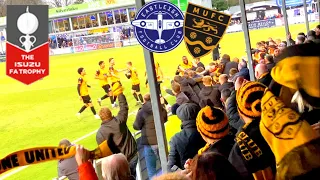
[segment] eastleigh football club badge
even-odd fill
[[[135,35],[139,43],[146,49],[152,52],[162,53],[170,51],[177,47],[183,39],[183,18],[184,16],[182,12],[178,7],[171,3],[166,1],[161,1],[153,1],[143,6],[137,14],[135,20],[131,22],[135,29]]]
[[[44,5],[32,5],[28,6],[24,5],[7,5],[7,28],[6,59],[6,74],[11,77],[23,83],[28,85],[48,75],[49,73],[49,54],[48,31],[48,6]]]
[[[188,50],[191,55],[195,58],[199,58],[208,54],[214,49],[221,39],[225,32],[231,20],[231,16],[217,11],[196,5],[197,4],[188,3],[187,11],[184,22],[184,40],[186,44]]]

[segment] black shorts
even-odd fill
[[[91,97],[88,95],[84,96],[82,96],[83,103],[87,104],[92,102]]]
[[[132,85],[132,90],[137,91],[135,92],[140,92],[140,84],[136,84],[138,85]]]
[[[109,88],[110,90],[110,86],[111,85],[107,84],[103,86],[102,87],[106,93],[109,93],[110,92]]]

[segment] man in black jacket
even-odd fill
[[[182,131],[177,133],[171,138],[170,142],[170,151],[168,157],[168,172],[173,171],[172,168],[175,164],[179,169],[184,169],[184,165],[187,160],[193,158],[197,154],[198,150],[206,144],[197,130],[196,123],[196,119],[197,115],[201,108],[196,104],[192,103],[185,103],[178,108],[176,113],[178,117],[182,122]]]
[[[267,65],[263,64],[258,64],[255,69],[255,76],[258,82],[259,82],[265,85],[265,86],[269,86],[270,82],[271,84],[272,78],[270,74],[270,72],[268,72]]]
[[[221,92],[225,89],[232,89],[234,87],[234,83],[232,82],[228,82],[228,76],[227,74],[223,74],[219,76],[219,84],[220,82],[219,91]]]
[[[113,91],[113,94],[117,94],[118,98],[120,109],[117,116],[113,116],[109,108],[105,107],[101,108],[99,115],[102,121],[101,126],[98,131],[96,135],[96,141],[98,145],[107,140],[112,140],[120,151],[122,153],[126,156],[130,166],[131,173],[135,178],[136,174],[136,166],[138,161],[137,146],[136,142],[134,138],[129,130],[127,126],[128,112],[129,107],[126,98],[122,92],[119,94]]]
[[[159,152],[157,140],[156,132],[152,107],[150,96],[150,94],[146,94],[144,97],[144,104],[139,110],[136,116],[136,119],[132,127],[136,130],[141,130],[141,143],[144,147],[144,155],[149,178],[150,180],[157,173],[156,170],[157,160],[159,157]],[[163,106],[161,109],[161,122],[164,123],[167,121],[167,114],[166,110]]]
[[[214,88],[212,85],[212,79],[210,76],[206,76],[204,77],[203,78],[203,83],[205,87],[202,88],[199,94],[200,102],[199,104],[201,108],[206,106],[209,99],[213,104],[215,108],[216,107],[223,108],[222,103],[220,100],[221,95],[218,89],[219,88]]]

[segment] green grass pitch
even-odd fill
[[[75,116],[82,104],[79,100],[76,89],[78,75],[76,69],[83,66],[86,70],[89,83],[92,87],[89,92],[92,98],[96,110],[99,111],[99,107],[96,101],[104,92],[98,84],[98,81],[94,79],[94,74],[98,67],[98,63],[101,59],[107,61],[109,57],[114,57],[116,61],[116,67],[120,69],[125,68],[125,62],[132,61],[134,66],[138,69],[143,94],[149,90],[144,87],[145,78],[144,76],[145,66],[143,54],[141,46],[130,47],[97,51],[92,52],[57,56],[50,57],[50,75],[44,79],[27,86],[10,78],[5,75],[5,63],[0,64],[0,134],[0,158],[1,158],[12,152],[27,148],[42,146],[56,146],[63,137],[73,141],[99,128],[101,121],[94,118],[90,109],[85,110],[80,121]],[[9,177],[8,179],[39,180],[48,180],[57,176],[57,162],[54,161],[31,166]],[[181,61],[182,55],[187,55],[191,61],[191,57],[187,52],[184,41],[178,48],[168,53],[162,54],[155,54],[155,59],[159,61],[166,77],[173,77],[177,66]],[[222,54],[226,53],[230,54],[231,58],[245,56],[245,49],[243,32],[226,34],[220,43]],[[285,39],[285,32],[284,27],[266,29],[250,31],[251,35],[251,42],[254,48],[256,42],[260,40],[265,40],[269,37]],[[123,75],[121,75],[125,89],[125,93],[130,107],[129,112],[136,112],[135,101],[131,93],[131,82]],[[166,127],[167,138],[169,142],[171,136],[180,130],[180,123],[175,116],[171,116]],[[78,142],[87,148],[92,149],[96,147],[95,134],[94,134]],[[304,24],[290,26],[292,37],[296,37],[297,33],[306,31]],[[132,113],[129,117],[127,125],[133,133],[132,125],[136,115]],[[211,56],[209,55],[201,59],[206,64],[211,61]],[[103,106],[110,106],[110,101],[108,99],[103,101]],[[169,103],[174,103],[174,97],[168,97]],[[310,26],[313,30],[316,24],[311,22]],[[163,84],[169,87],[169,79]],[[116,113],[117,109],[112,112]]]

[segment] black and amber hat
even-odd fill
[[[226,136],[229,132],[229,128],[228,119],[225,113],[221,109],[210,106],[206,106],[200,110],[196,119],[196,123],[198,132],[203,136],[212,139],[216,140],[221,139]]]
[[[250,118],[257,118],[261,116],[261,99],[263,96],[266,86],[261,83],[248,81],[248,82],[243,83],[241,87],[238,90],[236,95],[236,99],[238,106],[238,110],[241,114],[246,116]]]

